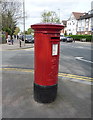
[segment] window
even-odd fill
[[[69,35],[72,35],[72,33],[69,33]]]
[[[91,11],[91,14],[93,14],[93,8]]]
[[[89,19],[86,19],[86,23],[88,23]]]
[[[81,31],[81,27],[79,27],[79,31]]]
[[[82,27],[82,31],[84,31],[84,27]]]
[[[86,31],[88,31],[88,28],[86,28]]]

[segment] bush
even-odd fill
[[[82,38],[86,38],[87,43],[88,42],[91,42],[92,40],[92,35],[70,35],[71,37],[77,41],[81,41]]]
[[[0,41],[2,44],[6,43],[6,39],[5,35],[2,35],[2,42]]]

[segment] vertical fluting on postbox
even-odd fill
[[[35,101],[42,103],[49,103],[55,100],[55,99],[57,95],[58,78],[58,74],[59,56],[60,38],[60,29],[61,31],[64,27],[64,26],[56,24],[35,24],[30,26],[32,27],[30,28],[34,29],[34,40],[35,40],[34,44],[35,49],[34,64],[34,72],[35,70],[34,77],[34,97]]]

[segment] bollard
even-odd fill
[[[20,48],[21,46],[21,40],[19,42],[20,44]]]
[[[35,65],[34,82],[34,100],[40,103],[50,103],[54,101],[57,95],[58,77],[58,72],[59,58],[60,40],[60,30],[64,28],[64,26],[63,25],[53,24],[33,24],[35,25],[31,25],[31,28],[35,30],[34,36],[35,42],[35,54],[34,61]]]

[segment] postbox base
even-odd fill
[[[53,102],[56,98],[57,94],[57,84],[52,86],[41,86],[34,83],[34,100],[40,103],[49,103]]]

